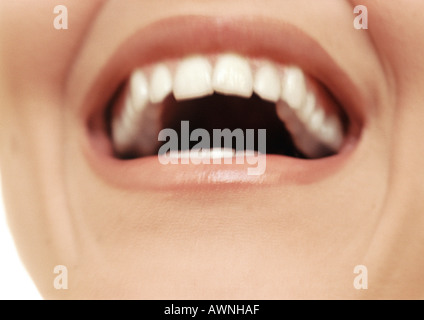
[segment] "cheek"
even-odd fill
[[[60,248],[73,248],[73,242],[67,237],[72,233],[68,230],[66,202],[63,198],[62,171],[63,162],[60,153],[62,144],[63,130],[61,113],[63,85],[82,36],[99,1],[80,2],[66,1],[61,2],[69,8],[70,20],[75,24],[68,30],[57,31],[53,26],[55,1],[17,1],[0,1],[0,91],[0,150],[3,189],[9,224],[14,234],[16,243],[27,266],[31,266],[32,274],[37,278],[45,278],[45,270],[50,270],[56,256],[61,254]]]
[[[369,34],[386,68],[393,68],[395,75],[399,77],[398,71],[414,72],[418,69],[424,72],[423,57],[416,52],[421,52],[424,48],[424,39],[421,35],[424,24],[420,14],[424,11],[424,3],[420,1],[406,1],[401,4],[393,2],[368,0],[363,1],[359,0],[351,0],[353,6],[364,5],[368,8],[368,25],[369,29],[365,31]]]
[[[5,1],[1,3],[0,36],[2,47],[3,71],[15,89],[21,91],[36,92],[41,90],[58,92],[62,89],[73,60],[81,44],[82,38],[89,26],[96,11],[103,1],[96,1],[78,2],[67,0],[61,2],[68,10],[69,30],[57,30],[54,26],[54,21],[57,16],[54,12],[57,2],[51,0],[35,2],[26,0],[17,2],[11,1]]]
[[[97,7],[101,4],[101,1],[92,1],[84,4],[73,1],[64,1],[73,24],[68,30],[56,30],[53,26],[55,1],[41,1],[36,3],[29,1],[2,1],[0,5],[0,37],[1,51],[0,85],[3,90],[0,100],[0,111],[2,124],[0,128],[1,152],[1,163],[4,174],[4,180],[8,179],[12,185],[22,184],[35,189],[34,195],[41,192],[38,185],[44,185],[38,180],[43,180],[42,174],[46,172],[61,175],[50,168],[49,164],[63,162],[56,157],[63,143],[62,106],[64,105],[62,95],[64,82],[84,31]],[[16,187],[12,194],[19,194],[19,187]],[[12,202],[22,206],[26,205],[13,200]],[[10,172],[10,179],[6,177]]]

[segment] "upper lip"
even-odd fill
[[[111,97],[111,93],[115,92],[135,68],[154,62],[195,53],[215,53],[223,51],[234,51],[250,57],[265,57],[281,64],[295,64],[327,87],[341,104],[353,124],[352,130],[357,130],[365,122],[367,109],[359,91],[347,75],[317,41],[296,26],[278,21],[268,20],[258,17],[234,17],[228,18],[205,16],[180,16],[159,21],[141,29],[125,40],[100,71],[81,104],[77,107],[77,114],[83,127],[83,146],[89,162],[93,162],[95,170],[101,169],[103,164],[109,168],[103,171],[112,178],[111,169],[122,165],[135,170],[147,159],[138,160],[138,164],[131,162],[125,164],[108,156],[95,146],[93,151],[93,141],[87,138],[87,132],[93,124],[94,119],[98,119]],[[325,160],[319,160],[306,166],[302,163],[297,163],[290,174],[295,175],[300,170],[321,171],[310,176],[317,177],[332,170],[322,170]],[[288,172],[284,172],[285,168],[279,168],[279,172],[273,172],[261,178],[261,182],[279,181],[282,176],[287,176]],[[148,181],[139,175],[128,179],[134,179],[131,184]],[[326,162],[342,161],[347,156],[343,153]]]
[[[215,53],[225,51],[234,51],[240,54],[253,57],[265,57],[278,63],[285,64],[295,64],[331,90],[338,100],[342,102],[349,116],[359,121],[364,119],[366,110],[354,85],[347,75],[317,41],[296,26],[278,21],[254,17],[216,17],[187,15],[170,18],[158,21],[136,32],[122,43],[98,75],[88,93],[86,100],[80,107],[79,113],[85,119],[94,112],[104,107],[110,97],[103,92],[115,92],[120,83],[127,79],[135,68],[154,62],[195,53]]]

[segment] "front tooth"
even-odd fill
[[[136,70],[132,75],[130,81],[130,92],[132,101],[132,105],[134,109],[134,111],[138,113],[144,110],[147,105],[149,101],[149,92],[148,83],[146,78],[144,74],[141,70]]]
[[[199,56],[195,56],[184,59],[178,66],[175,77],[174,86],[174,95],[177,100],[183,100],[204,97],[213,94],[212,81],[212,66],[208,59]]]
[[[153,71],[150,84],[150,100],[153,104],[162,102],[172,91],[173,85],[172,76],[168,68],[165,64],[158,64]]]
[[[281,82],[279,74],[276,68],[271,64],[266,65],[259,68],[255,76],[254,89],[255,93],[259,95],[262,99],[270,101],[275,103],[279,101],[281,94]]]
[[[226,95],[234,95],[249,98],[253,95],[253,77],[251,68],[249,62],[243,57],[233,54],[227,54],[219,57],[216,64],[212,80],[213,88],[216,92]]]
[[[285,72],[282,83],[282,94],[281,98],[293,109],[300,109],[304,104],[307,94],[305,77],[303,71],[297,67],[290,67],[285,70]]]

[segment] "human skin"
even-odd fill
[[[183,0],[129,1],[61,1],[69,10],[69,30],[55,30],[53,25],[55,1],[0,1],[0,161],[5,203],[9,221],[20,255],[41,293],[47,299],[105,298],[154,299],[374,299],[411,299],[424,298],[424,204],[424,145],[421,140],[424,133],[424,97],[421,92],[424,85],[424,40],[422,36],[424,4],[420,1],[341,1],[282,0],[206,1]],[[367,104],[366,121],[360,141],[344,163],[330,174],[311,183],[284,181],[272,186],[253,184],[212,185],[205,188],[157,189],[113,183],[90,165],[85,153],[75,106],[94,80],[95,76],[125,38],[135,31],[161,19],[184,14],[235,17],[243,15],[254,15],[285,22],[295,26],[316,39],[350,77]],[[369,30],[355,30],[353,8],[358,4],[367,5],[369,13]],[[69,272],[69,290],[56,290],[53,285],[55,265],[65,265]],[[356,290],[353,285],[356,265],[366,265],[369,273],[369,290]]]

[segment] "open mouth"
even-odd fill
[[[157,155],[161,145],[158,140],[159,132],[164,129],[173,129],[181,136],[181,122],[189,121],[191,130],[204,129],[212,136],[215,129],[242,130],[245,136],[248,129],[266,129],[266,153],[305,159],[316,159],[340,153],[344,141],[346,129],[349,124],[347,116],[328,91],[313,80],[308,78],[300,68],[291,66],[275,66],[272,61],[262,60],[250,61],[245,57],[230,52],[213,57],[201,55],[190,56],[179,61],[157,63],[155,66],[137,69],[133,72],[123,90],[119,92],[107,111],[106,124],[115,156],[122,159],[131,159]],[[220,149],[237,153],[245,151],[260,151],[259,141],[237,145],[235,140],[226,146],[214,145],[212,140],[204,149]],[[198,141],[190,141],[185,148],[193,149]],[[184,151],[184,143],[180,143],[175,151]],[[223,152],[223,156],[229,153]]]
[[[242,132],[245,136],[248,130],[266,130],[266,146],[261,148],[258,138],[252,143],[237,144],[237,138],[218,146],[210,140],[202,155],[208,157],[227,158],[250,152],[264,153],[271,162],[268,173],[281,175],[281,161],[290,161],[292,172],[311,171],[326,167],[336,167],[335,159],[342,159],[359,141],[363,124],[361,112],[352,101],[356,93],[353,85],[327,54],[314,41],[284,25],[275,25],[262,22],[249,23],[247,27],[239,28],[232,18],[228,23],[219,19],[200,17],[181,17],[158,23],[143,30],[128,42],[113,59],[96,84],[97,88],[94,92],[105,90],[110,92],[106,98],[90,97],[97,105],[88,115],[88,129],[90,144],[96,152],[103,155],[101,159],[113,166],[126,166],[141,179],[140,166],[149,164],[149,170],[165,173],[161,180],[166,181],[170,179],[169,175],[178,176],[187,182],[186,168],[179,167],[180,172],[160,168],[157,157],[166,141],[160,141],[159,136],[162,130],[171,129],[183,137],[182,123],[190,123],[190,133],[198,129],[206,130],[212,138],[216,129]],[[199,139],[179,143],[173,151],[181,158],[198,145]],[[192,175],[199,175],[199,170],[214,171],[225,169],[211,166],[193,171]],[[271,41],[286,36],[287,44]],[[271,27],[275,30],[271,39],[268,31]],[[123,56],[127,61],[120,68]],[[94,167],[99,167],[99,160],[95,160]],[[314,54],[307,54],[312,47]],[[227,170],[238,170],[234,166]]]

